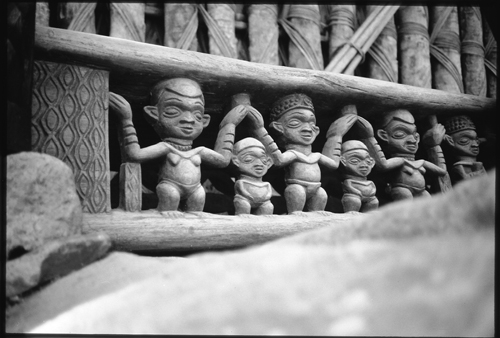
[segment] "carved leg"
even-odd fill
[[[324,210],[326,206],[328,196],[327,195],[326,191],[322,188],[320,186],[316,192],[307,202],[307,211],[324,211]]]
[[[363,212],[367,212],[378,209],[379,203],[378,199],[377,198],[373,198],[373,199],[363,204],[360,211]]]
[[[177,187],[165,182],[163,183],[159,183],[156,188],[157,195],[159,200],[157,209],[160,211],[177,211],[179,204],[180,198],[180,194]]]
[[[251,212],[251,206],[249,202],[248,201],[241,198],[235,198],[234,201],[235,211],[235,215],[246,214],[250,214]]]
[[[255,214],[258,215],[272,215],[274,210],[274,205],[269,201],[268,201],[256,209]]]
[[[413,196],[416,197],[429,197],[432,195],[426,190],[423,191],[417,195]]]
[[[186,203],[186,212],[192,212],[203,211],[204,205],[205,205],[205,201],[206,193],[203,187],[201,185],[187,198]]]
[[[413,195],[411,191],[409,189],[401,187],[392,187],[391,190],[391,196],[394,201],[409,199],[413,199]]]
[[[302,211],[304,208],[306,200],[306,192],[304,187],[300,185],[296,184],[291,184],[286,187],[284,194],[285,199],[287,207],[287,210],[289,214],[296,211]]]
[[[353,211],[357,211],[356,212],[360,211],[361,205],[362,205],[360,197],[356,195],[352,194],[344,194],[342,197],[341,201],[345,213]]]

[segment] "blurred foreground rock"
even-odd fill
[[[54,278],[63,276],[88,264],[105,255],[112,245],[108,236],[104,234],[82,235],[82,208],[77,194],[72,171],[64,162],[50,155],[33,152],[24,152],[7,156],[7,186],[6,196],[7,200],[6,237],[6,296],[10,298],[18,295]]]
[[[315,335],[494,336],[495,176],[493,172],[486,176],[461,183],[451,192],[426,199],[394,203],[352,222],[306,232],[247,249],[230,252],[197,254],[186,258],[153,258],[124,253],[113,253],[106,258],[56,281],[20,304],[7,310],[7,332],[56,333],[105,333]]]

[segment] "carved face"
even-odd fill
[[[399,119],[393,119],[384,129],[378,130],[378,136],[387,143],[387,149],[390,154],[409,154],[414,155],[418,149],[418,144],[420,140],[420,136],[417,132],[416,125]]]
[[[456,155],[460,155],[471,156],[476,157],[479,153],[479,146],[480,142],[477,137],[477,133],[473,130],[464,130],[455,133],[450,136],[452,140],[451,144],[454,149]]]
[[[200,98],[191,98],[185,97],[169,92],[165,92],[157,103],[158,117],[158,129],[161,134],[160,137],[165,138],[171,138],[191,141],[197,138],[208,124],[210,117],[204,114],[204,105]]]
[[[267,173],[268,169],[272,164],[271,160],[263,148],[254,146],[243,149],[240,153],[233,157],[233,162],[239,169],[241,173],[252,177],[259,178],[263,177]]]
[[[273,122],[271,126],[280,132],[284,141],[289,144],[311,145],[319,133],[319,127],[316,126],[316,118],[313,112],[307,109],[299,108],[290,111],[281,116],[278,121]]]
[[[355,150],[346,151],[341,157],[341,161],[345,167],[347,173],[356,176],[363,177],[367,177],[371,171],[375,164],[374,159],[370,155],[367,150],[361,149],[353,149]]]

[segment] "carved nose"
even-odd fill
[[[182,122],[189,123],[193,123],[194,125],[195,120],[192,114],[190,113],[185,113],[184,115],[183,113],[183,117],[181,121]]]

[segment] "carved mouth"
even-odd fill
[[[191,134],[194,130],[194,128],[190,126],[182,126],[179,128],[183,133],[187,134]]]
[[[303,139],[310,140],[313,136],[313,132],[311,131],[307,131],[307,130],[305,131],[301,131],[300,134]]]
[[[360,173],[365,176],[369,173],[369,168],[367,167],[362,167],[360,168],[359,169]]]
[[[413,152],[417,150],[417,146],[413,144],[409,144],[406,146],[407,150],[408,150]]]
[[[477,155],[479,152],[479,148],[475,147],[473,147],[472,149],[471,147],[471,152],[475,155]]]
[[[265,166],[260,166],[260,165],[258,166],[254,166],[253,168],[254,172],[258,174],[262,174],[263,173],[265,168],[263,167]]]

